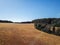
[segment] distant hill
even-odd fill
[[[14,23],[12,21],[4,20],[0,20],[0,23]]]
[[[23,23],[34,23],[31,21],[27,21],[25,22],[20,22]]]
[[[0,20],[0,23],[19,23],[17,24],[24,23],[34,23],[32,21],[28,21],[22,22],[16,22],[5,20]]]

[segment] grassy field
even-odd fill
[[[9,23],[11,24],[7,23],[0,23],[0,45],[60,45],[60,36],[58,36],[50,34],[43,32],[40,31],[34,28],[34,24],[15,24]]]

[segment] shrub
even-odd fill
[[[41,25],[37,23],[33,24],[35,25],[35,28],[41,30]]]
[[[60,23],[56,23],[55,25],[56,27],[60,27]]]

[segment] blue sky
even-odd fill
[[[20,21],[18,22],[23,21],[28,21],[40,18],[60,18],[60,0],[0,0],[0,20],[6,20],[17,21],[15,22]]]

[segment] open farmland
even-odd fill
[[[34,28],[34,24],[20,24],[6,23],[0,23],[0,45],[60,45],[60,36],[58,36],[50,34],[43,32],[40,31]]]

